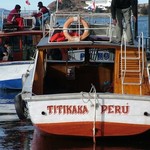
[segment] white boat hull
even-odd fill
[[[30,61],[16,61],[12,62],[6,62],[0,63],[0,88],[3,89],[22,89],[22,75],[25,74],[27,70],[31,70],[33,67],[33,60],[32,62]]]
[[[122,96],[110,94],[98,94],[95,98],[90,96],[87,94],[61,94],[57,95],[33,96],[28,102],[29,112],[31,119],[35,126],[39,128],[43,132],[51,134],[60,135],[83,136],[118,136],[133,135],[142,133],[150,129],[150,118],[149,114],[150,110],[149,104],[150,105],[149,97],[127,96]]]

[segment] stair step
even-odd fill
[[[141,83],[139,83],[133,82],[135,83],[127,82],[129,83],[126,82],[122,84],[125,85],[141,85]]]
[[[142,71],[140,70],[122,70],[122,72],[131,73],[140,73]]]
[[[127,60],[141,60],[141,58],[139,57],[122,57],[122,59]]]

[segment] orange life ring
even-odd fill
[[[89,28],[88,24],[84,19],[80,18],[80,22],[83,26],[84,27],[84,31],[83,34],[82,34],[79,36],[73,36],[69,33],[67,29],[68,29],[68,28],[71,24],[71,23],[79,20],[79,18],[77,17],[70,17],[65,23],[63,27],[63,32],[67,40],[68,39],[70,41],[78,41],[83,40],[89,35],[89,31],[88,28]]]

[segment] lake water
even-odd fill
[[[138,33],[139,35],[142,31],[144,35],[144,36],[148,36],[148,16],[141,16],[139,17],[138,18]]]
[[[150,149],[150,133],[145,133],[144,135],[129,137],[114,137],[96,139],[98,140],[94,146],[92,139],[82,138],[78,137],[76,138],[70,137],[72,138],[62,137],[54,137],[42,136],[38,134],[30,121],[31,120],[24,121],[20,121],[17,116],[15,111],[14,102],[14,97],[21,91],[14,91],[0,90],[0,150],[59,150],[105,150],[124,150],[128,149],[131,150],[140,149],[138,150],[146,149]],[[146,36],[148,35],[148,17],[144,16],[145,17],[139,17],[138,26],[138,31],[139,33],[143,32],[145,37]]]

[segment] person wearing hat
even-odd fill
[[[17,4],[16,4],[14,9],[10,11],[10,12],[7,18],[7,23],[18,25],[19,29],[22,30],[24,26],[23,23],[23,19],[24,18],[20,17],[21,6]]]
[[[36,19],[36,21],[35,28],[39,27],[38,28],[45,23],[45,21],[49,19],[50,15],[50,13],[48,9],[44,6],[43,7],[43,3],[42,2],[38,2],[38,4],[39,10],[38,8],[39,12],[37,13],[33,13],[32,17],[33,15]]]

